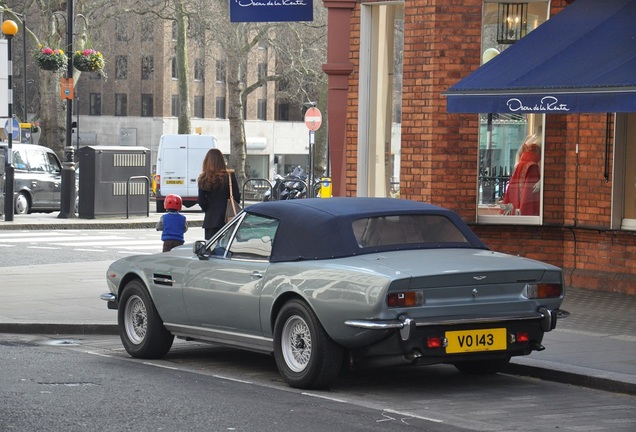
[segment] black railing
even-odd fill
[[[502,166],[486,167],[480,167],[479,178],[480,202],[482,204],[495,204],[503,199],[506,190],[510,179],[510,168]]]

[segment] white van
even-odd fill
[[[176,194],[182,197],[184,207],[191,207],[197,203],[198,190],[197,179],[201,171],[204,158],[209,149],[217,147],[217,141],[214,136],[193,134],[194,135],[162,135],[158,149],[156,168],[156,213],[161,213],[165,212],[164,202],[167,195]]]

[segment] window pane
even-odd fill
[[[220,118],[224,119],[225,117],[225,97],[217,97],[216,100],[216,118]]]
[[[226,77],[226,66],[225,62],[221,60],[217,60],[216,65],[216,81],[223,83],[225,83]]]
[[[38,150],[30,150],[26,153],[31,171],[35,171],[42,172],[48,171],[48,165],[43,152]]]
[[[115,73],[115,79],[127,79],[128,60],[127,56],[122,55],[118,55],[115,59],[115,66],[116,70]]]
[[[388,246],[400,244],[453,243],[468,243],[468,241],[459,229],[445,216],[437,215],[399,215],[358,219],[352,223],[353,232],[360,247],[369,247]]]
[[[142,23],[141,40],[144,41],[151,41],[153,40],[154,30],[154,21],[150,20],[151,21],[143,21]]]
[[[194,68],[194,79],[198,81],[204,81],[205,71],[205,65],[204,60],[199,58],[200,59],[195,59]]]
[[[150,94],[142,94],[141,116],[152,117],[153,115],[153,96]]]
[[[90,115],[101,115],[101,94],[97,93],[92,93],[89,95],[90,99]]]
[[[171,115],[174,117],[178,117],[179,113],[179,96],[177,95],[172,95],[171,100]]]
[[[542,201],[543,145],[543,133],[545,116],[536,114],[481,114],[479,118],[479,150],[477,204],[478,212],[477,216],[480,223],[524,223],[535,224],[540,223]],[[482,29],[482,61],[483,63],[512,45],[497,42],[498,15],[499,2],[484,2]],[[549,12],[547,0],[528,3],[526,27],[522,33],[529,33],[546,20]]]
[[[629,219],[636,220],[636,114],[631,113],[627,114],[626,138],[625,169],[624,194],[624,218]]]
[[[154,70],[154,61],[153,56],[144,56],[142,57],[141,66],[141,74],[142,80],[148,80],[152,79],[153,74]]]
[[[202,96],[195,96],[194,99],[194,117],[200,118],[204,118],[204,97]]]
[[[278,221],[274,219],[252,215],[247,215],[242,222],[230,247],[229,253],[230,258],[261,259],[268,259],[271,253],[272,242],[274,238],[278,225]]]
[[[257,105],[257,119],[262,120],[267,120],[267,100],[265,99],[259,99]]]
[[[127,94],[116,94],[115,97],[115,115],[118,116],[126,116],[128,115],[127,110]]]

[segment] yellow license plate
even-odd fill
[[[165,181],[165,184],[184,184],[184,180],[180,179],[172,180],[169,179]]]
[[[505,328],[494,328],[496,329],[479,330],[449,331],[445,333],[448,344],[445,350],[447,354],[487,351],[505,350],[507,347],[507,333]]]

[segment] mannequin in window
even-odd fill
[[[540,198],[540,168],[539,164],[541,157],[541,147],[538,139],[534,134],[526,139],[524,143],[517,152],[515,168],[510,180],[501,206],[503,214],[507,214],[533,216],[539,216]]]

